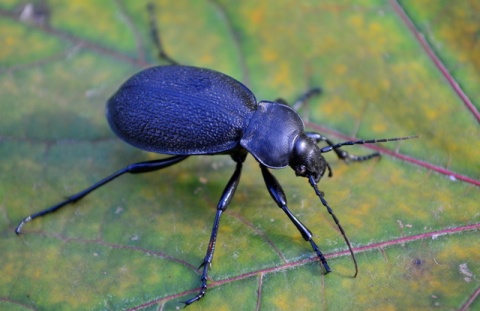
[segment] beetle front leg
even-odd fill
[[[217,210],[214,222],[212,229],[210,240],[207,250],[206,255],[202,263],[199,268],[203,267],[203,270],[201,280],[202,283],[201,288],[198,294],[190,299],[184,302],[186,307],[187,306],[199,300],[204,296],[207,289],[208,270],[211,264],[213,257],[219,226],[220,218],[222,214],[227,208],[232,199],[240,180],[241,173],[242,167],[242,162],[238,160],[235,171],[224,190],[222,195],[217,206]]]
[[[305,240],[310,243],[313,249],[319,258],[323,265],[327,273],[331,272],[331,268],[329,266],[325,257],[316,244],[313,239],[312,234],[309,229],[298,220],[289,209],[287,205],[286,197],[284,192],[277,180],[264,165],[260,164],[263,176],[268,190],[270,194],[273,199],[277,204],[287,215],[292,222],[297,228]]]

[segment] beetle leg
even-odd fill
[[[150,172],[162,169],[175,164],[187,158],[189,156],[175,156],[164,159],[142,162],[131,164],[85,189],[75,194],[70,196],[65,200],[55,205],[31,215],[23,219],[16,228],[15,231],[17,235],[21,233],[22,227],[28,222],[36,218],[41,217],[47,214],[52,213],[67,205],[78,201],[91,192],[126,173],[134,174],[141,173]]]
[[[312,88],[304,94],[297,99],[292,106],[292,108],[296,111],[297,111],[303,106],[308,103],[309,99],[313,97],[313,96],[317,96],[321,94],[321,89],[319,88]]]
[[[237,161],[236,169],[226,186],[224,190],[217,206],[217,210],[213,226],[210,239],[205,258],[199,268],[203,267],[203,270],[201,278],[202,285],[198,294],[190,299],[184,302],[186,306],[187,306],[201,299],[205,294],[207,287],[208,270],[211,264],[213,257],[219,225],[221,215],[227,208],[232,199],[236,189],[239,183],[241,174],[242,166],[242,161]]]
[[[281,98],[278,98],[274,101],[277,103],[281,104],[288,105],[288,103],[285,99]]]
[[[158,56],[160,59],[164,60],[170,64],[171,65],[179,65],[179,63],[171,58],[165,51],[159,34],[158,27],[155,16],[155,7],[153,3],[149,3],[147,6],[147,10],[149,15],[150,30],[150,34],[153,42],[156,48],[157,48]]]
[[[308,104],[308,102],[313,96],[317,96],[321,94],[321,89],[319,88],[312,88],[297,99],[291,107],[293,109],[298,112],[304,105]],[[282,98],[278,98],[274,101],[277,103],[283,104],[285,105],[289,105],[287,101]]]
[[[370,159],[374,157],[380,157],[380,153],[377,152],[370,154],[362,156],[358,156],[352,155],[342,149],[338,148],[334,148],[333,150],[336,154],[338,158],[346,162],[353,161],[364,161]],[[322,141],[326,142],[329,146],[335,146],[335,143],[334,143],[328,138],[318,133],[312,132],[306,132],[305,134],[309,137],[315,140],[316,144]]]
[[[277,204],[287,215],[292,222],[297,228],[305,240],[310,243],[313,249],[319,258],[323,265],[327,273],[331,272],[326,259],[314,241],[312,234],[309,229],[298,220],[289,209],[287,205],[286,197],[284,192],[277,180],[264,165],[260,164],[263,176],[268,190],[270,194],[273,199]]]

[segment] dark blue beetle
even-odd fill
[[[92,191],[125,173],[141,173],[155,171],[177,163],[192,155],[229,154],[237,164],[235,171],[220,198],[208,248],[203,263],[202,284],[199,294],[185,302],[187,306],[203,297],[207,288],[207,274],[213,255],[220,218],[230,202],[238,185],[243,163],[248,153],[252,154],[259,163],[268,191],[276,203],[287,215],[300,232],[305,240],[309,242],[324,266],[327,273],[331,271],[324,256],[312,238],[311,232],[289,210],[284,192],[276,179],[267,168],[277,169],[291,166],[297,176],[307,177],[314,190],[337,224],[347,244],[355,264],[355,277],[358,271],[357,265],[350,243],[338,221],[317,187],[318,182],[328,169],[331,177],[331,169],[322,154],[334,150],[342,160],[361,161],[380,155],[376,153],[361,157],[352,156],[339,148],[340,146],[408,139],[400,138],[347,142],[335,145],[327,138],[317,133],[305,132],[303,122],[297,113],[281,99],[276,102],[263,101],[257,102],[252,92],[243,84],[228,76],[212,70],[186,66],[172,65],[155,67],[144,70],[127,80],[107,103],[106,116],[113,131],[129,144],[144,150],[174,156],[169,158],[132,164],[54,206],[27,217],[15,228],[18,235],[26,222],[57,210],[68,204],[76,202]],[[299,100],[300,104],[320,91],[314,89]],[[317,144],[324,140],[329,146],[320,149]]]
[[[316,194],[333,218],[346,242],[355,265],[355,277],[359,271],[351,245],[332,210],[317,187],[318,182],[328,169],[330,177],[332,172],[322,153],[334,151],[341,160],[363,161],[380,155],[376,153],[360,157],[352,156],[338,147],[348,145],[382,142],[408,139],[412,137],[356,141],[334,144],[327,138],[317,133],[305,132],[303,122],[297,113],[281,99],[274,102],[264,101],[257,102],[252,92],[243,84],[228,76],[212,70],[186,66],[172,65],[146,69],[127,80],[107,103],[106,115],[112,129],[122,139],[134,146],[144,150],[174,156],[163,159],[131,164],[80,192],[53,206],[24,218],[15,230],[18,235],[23,226],[28,222],[79,200],[89,193],[125,173],[134,174],[155,171],[177,163],[192,155],[229,154],[236,163],[236,167],[220,198],[206,255],[200,267],[203,267],[201,288],[198,294],[184,303],[188,305],[202,298],[207,288],[207,274],[213,256],[220,218],[230,202],[238,185],[243,163],[248,153],[252,154],[260,164],[261,171],[270,195],[298,229],[304,239],[310,243],[323,265],[327,273],[331,271],[324,256],[312,238],[311,232],[293,214],[288,208],[285,194],[275,177],[269,172],[268,168],[279,169],[290,165],[297,176],[307,177]],[[176,63],[164,53],[153,24],[152,33],[161,57],[171,63]],[[298,100],[301,105],[311,96],[319,93],[319,89],[313,89]],[[329,146],[321,148],[316,145],[324,140]]]
[[[326,163],[315,140],[305,134],[303,122],[295,111],[287,104],[265,101],[257,102],[253,93],[244,85],[228,76],[209,69],[173,65],[149,68],[131,77],[107,103],[107,118],[113,131],[121,138],[130,144],[141,149],[162,154],[191,155],[231,154],[235,159],[244,157],[248,151],[263,165],[272,168],[283,168],[290,164],[297,174],[303,176],[312,175],[317,183],[325,171]]]

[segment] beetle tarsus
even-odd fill
[[[201,280],[202,284],[198,293],[198,294],[191,298],[183,302],[185,304],[184,308],[191,304],[201,299],[205,296],[207,288],[207,276],[208,272],[206,267],[210,265],[209,264],[205,259],[204,262],[200,265],[204,267]],[[212,254],[213,256],[213,251]]]
[[[21,234],[21,230],[26,223],[31,221],[32,219],[32,217],[30,216],[26,217],[17,225],[17,226],[15,230],[16,235],[20,235]]]
[[[314,239],[310,239],[310,241],[309,241],[313,249],[319,258],[325,269],[325,274],[327,274],[331,272],[332,271],[328,264],[328,263],[325,257],[316,244],[313,240]]]

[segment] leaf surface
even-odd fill
[[[222,219],[206,297],[189,308],[204,310],[345,310],[386,310],[409,309],[474,310],[480,308],[480,254],[478,250],[480,165],[478,161],[480,82],[478,4],[474,1],[346,1],[215,1],[157,1],[155,15],[166,51],[180,63],[219,70],[245,83],[261,101],[283,98],[292,103],[311,87],[321,87],[324,92],[299,111],[309,130],[318,131],[335,141],[419,135],[420,139],[360,147],[345,147],[352,154],[361,155],[381,151],[382,158],[349,165],[326,153],[334,178],[324,178],[319,185],[355,247],[360,273],[352,279],[354,268],[343,240],[334,223],[304,178],[295,178],[290,168],[273,172],[287,193],[290,209],[311,231],[334,272],[326,275],[310,247],[269,196],[254,158],[248,156],[239,188]],[[104,103],[128,77],[146,67],[162,64],[150,37],[146,1],[44,1],[32,4],[11,0],[0,3],[0,112],[0,253],[0,310],[175,310],[198,291],[201,277],[197,268],[205,254],[218,199],[235,167],[229,156],[195,157],[157,173],[124,176],[72,206],[27,224],[18,238],[13,231],[21,219],[79,191],[128,164],[160,158],[126,145],[111,132],[104,117]]]

